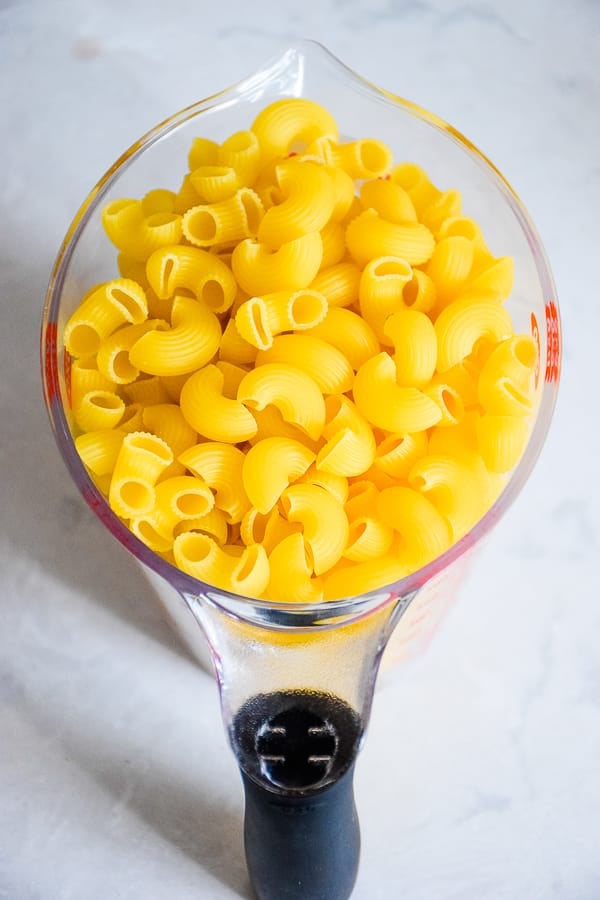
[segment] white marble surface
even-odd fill
[[[364,851],[354,900],[596,900],[600,895],[600,580],[597,555],[600,536],[599,440],[596,393],[600,319],[597,278],[600,195],[600,6],[596,0],[424,0],[326,0],[316,3],[175,0],[162,4],[108,0],[0,0],[0,301],[2,305],[0,486],[0,897],[4,900],[148,900],[249,898],[241,840],[242,795],[235,764],[222,733],[214,684],[190,662],[150,603],[145,580],[84,505],[58,457],[42,406],[36,350],[41,309],[51,262],[76,207],[98,176],[131,141],[164,116],[243,77],[296,37],[313,36],[370,79],[435,111],[472,137],[516,186],[542,234],[556,277],[566,333],[562,390],[554,427],[533,479],[488,545],[448,622],[425,658],[380,688],[356,782]]]

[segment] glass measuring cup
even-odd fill
[[[401,658],[418,646],[442,614],[467,558],[517,496],[536,462],[551,420],[559,374],[559,326],[552,278],[535,230],[513,191],[489,162],[464,138],[436,117],[365,82],[320,46],[307,41],[294,47],[242,83],[177,114],[138,141],[108,171],[81,206],[60,249],[49,286],[42,332],[42,367],[46,402],[60,451],[83,496],[113,535],[126,546],[162,587],[160,593],[180,632],[195,649],[201,632],[207,637],[219,687],[224,724],[241,770],[246,796],[245,840],[250,875],[260,900],[344,900],[352,890],[358,866],[359,832],[352,792],[352,770],[367,724],[376,676],[384,650]],[[90,286],[115,276],[115,252],[104,235],[100,215],[103,205],[120,197],[136,197],[159,185],[176,190],[193,137],[202,136],[220,141],[236,130],[248,127],[258,111],[274,99],[298,95],[319,101],[333,113],[344,137],[371,135],[388,143],[397,159],[415,159],[429,172],[435,184],[461,189],[465,209],[479,222],[490,247],[515,259],[515,290],[508,304],[516,331],[531,333],[539,343],[540,368],[536,380],[536,415],[527,449],[497,502],[463,539],[422,570],[382,589],[324,604],[271,603],[232,595],[191,578],[148,549],[117,518],[90,479],[75,449],[69,394],[69,360],[64,351],[62,335],[66,321]]]

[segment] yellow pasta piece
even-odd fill
[[[250,448],[245,457],[242,473],[244,489],[252,505],[261,513],[266,514],[275,506],[285,488],[302,475],[315,459],[315,455],[301,443],[282,437],[269,437],[260,441]]]
[[[454,299],[460,292],[470,274],[473,265],[474,255],[473,243],[465,237],[457,236],[451,236],[439,240],[427,265],[426,272],[435,283],[438,297],[438,307],[442,308]]]
[[[155,189],[146,193],[141,202],[144,215],[149,216],[158,213],[172,213],[175,211],[176,199],[176,194],[170,190],[162,189]]]
[[[227,324],[223,333],[221,340],[219,352],[219,360],[226,361],[238,365],[252,364],[257,356],[257,348],[242,337],[235,323],[235,319],[230,319]]]
[[[248,408],[239,400],[229,398],[223,395],[224,375],[216,366],[211,364],[192,374],[183,387],[180,396],[181,410],[186,420],[197,433],[212,441],[235,443],[247,440],[257,432],[257,423]]]
[[[136,380],[140,374],[140,370],[131,363],[129,352],[133,346],[142,336],[150,331],[157,330],[165,331],[169,328],[168,323],[161,320],[148,320],[140,325],[133,325],[120,328],[102,341],[98,351],[96,359],[99,370],[112,384],[128,384]]]
[[[493,473],[502,473],[509,472],[517,464],[523,453],[528,441],[530,426],[528,420],[522,416],[484,414],[477,420],[477,435],[478,447],[487,468]]]
[[[340,350],[318,337],[304,334],[286,334],[277,336],[268,349],[262,350],[257,354],[256,365],[260,366],[266,363],[286,363],[302,370],[312,378],[323,394],[345,393],[351,389],[353,380],[353,371],[351,365]]]
[[[425,272],[419,269],[413,269],[411,280],[404,285],[402,292],[402,299],[403,305],[407,308],[427,313],[430,313],[436,305],[437,295],[437,290],[434,282]]]
[[[327,574],[324,578],[323,595],[325,600],[329,600],[366,594],[379,590],[400,580],[410,573],[411,567],[394,553],[388,553],[382,557],[357,563]]]
[[[285,489],[281,497],[280,506],[289,522],[298,522],[302,525],[304,542],[309,553],[309,562],[316,576],[323,574],[340,559],[348,541],[348,521],[343,505],[329,492],[317,486],[308,484],[295,484]],[[321,523],[327,523],[327,527],[323,528]]]
[[[174,300],[171,317],[171,329],[146,331],[129,349],[129,361],[134,368],[147,373],[159,376],[180,375],[197,370],[211,360],[218,350],[221,337],[221,327],[218,319],[205,305],[189,297],[176,295]]]
[[[109,503],[115,513],[124,518],[136,518],[151,511],[155,502],[155,484],[162,473],[173,461],[173,454],[166,442],[154,435],[142,432],[135,432],[126,435],[122,442],[113,472],[109,494]]]
[[[326,270],[342,261],[346,253],[346,243],[344,226],[338,222],[331,221],[322,229],[320,233],[322,244],[322,252],[321,269]]]
[[[218,369],[222,372],[224,380],[223,385],[223,392],[224,396],[233,399],[237,398],[237,391],[240,383],[249,369],[224,360],[218,360],[215,364]]]
[[[441,374],[458,363],[471,353],[477,341],[483,338],[490,338],[497,341],[503,340],[512,334],[512,323],[510,315],[501,305],[489,300],[479,300],[462,299],[454,301],[444,308],[436,320],[435,327],[438,339],[438,370]]]
[[[514,262],[512,257],[505,256],[497,259],[492,259],[473,273],[472,277],[465,286],[465,293],[470,296],[491,298],[497,302],[503,302],[509,298],[513,290],[514,284]]]
[[[395,433],[387,435],[377,446],[376,451],[374,465],[384,473],[396,479],[406,478],[414,463],[427,452],[427,432],[418,432],[413,434],[405,433]]]
[[[537,362],[537,347],[535,341],[529,335],[517,335],[500,343],[492,352],[482,367],[477,386],[478,399],[485,412],[497,415],[528,415],[533,408],[532,379]]]
[[[319,104],[303,98],[287,98],[273,102],[260,112],[252,124],[252,130],[258,138],[265,162],[276,157],[284,157],[299,144],[307,145],[319,137],[330,137],[337,140],[338,132],[336,122],[329,112]]]
[[[219,145],[215,142],[209,139],[202,137],[198,137],[193,140],[188,156],[188,164],[191,171],[200,166],[217,164]]]
[[[120,250],[134,256],[128,252],[131,241],[130,235],[136,233],[141,226],[144,218],[144,212],[141,201],[131,198],[121,198],[107,203],[102,211],[102,223],[109,240]]]
[[[422,387],[430,381],[435,371],[437,360],[437,336],[432,322],[426,314],[415,310],[401,310],[388,317],[383,327],[385,335],[391,340],[394,346],[394,360],[396,368],[396,380],[398,385],[409,387]]]
[[[267,405],[273,405],[278,409],[284,420],[298,427],[314,440],[320,437],[325,421],[325,403],[322,394],[314,380],[302,370],[288,364],[280,363],[267,363],[252,370],[244,377],[238,390],[238,400],[251,409],[263,410]]]
[[[457,390],[442,380],[423,388],[423,393],[433,401],[439,408],[441,412],[441,416],[437,424],[438,427],[451,426],[458,424],[464,415],[464,407],[461,396]]]
[[[191,207],[183,216],[182,225],[183,234],[190,243],[201,248],[212,247],[222,243],[233,242],[256,235],[264,214],[264,208],[258,195],[248,188],[241,188],[232,197],[216,202]]]
[[[308,563],[307,551],[302,533],[294,533],[282,539],[273,549],[269,555],[270,578],[266,591],[267,599],[278,601],[304,603],[316,603],[323,599],[322,579],[312,577],[312,566]]]
[[[227,544],[228,534],[229,530],[225,513],[214,506],[211,510],[201,517],[189,519],[183,519],[176,524],[174,530],[174,539],[180,534],[195,531],[201,532],[207,534],[212,537],[221,545]]]
[[[379,341],[388,345],[392,343],[385,331],[385,322],[390,315],[404,307],[402,296],[404,288],[412,278],[412,268],[406,260],[393,256],[380,256],[368,262],[361,275],[359,287],[359,302],[362,316],[374,331]]]
[[[334,204],[330,219],[335,222],[339,222],[343,221],[351,207],[355,197],[355,184],[353,178],[342,169],[336,166],[324,166],[325,170],[331,179],[334,195]]]
[[[278,509],[275,505],[268,513],[262,513],[253,507],[246,512],[240,524],[240,536],[243,543],[247,546],[254,543],[262,544],[268,555],[275,545],[286,536],[294,531],[299,531],[300,526],[290,526],[281,515]]]
[[[195,189],[191,180],[191,173],[187,173],[184,177],[176,195],[175,206],[175,211],[182,215],[190,208],[197,205],[201,202],[201,198]]]
[[[326,398],[326,423],[322,433],[327,442],[317,453],[316,465],[318,470],[348,477],[361,475],[370,468],[375,458],[376,446],[372,429],[362,416],[353,402],[343,395],[331,395]]]
[[[175,528],[180,522],[195,520],[208,514],[214,507],[214,496],[209,487],[198,478],[183,475],[166,479],[157,484],[155,490],[155,501],[152,511],[131,521],[131,527],[134,533],[152,549],[163,552],[172,548],[175,537]]]
[[[218,150],[218,165],[231,167],[235,170],[239,184],[248,187],[252,187],[258,176],[261,164],[261,148],[256,134],[248,130],[244,130],[235,133],[225,140]]]
[[[104,476],[112,474],[125,434],[121,429],[103,429],[79,435],[75,440],[75,446],[82,461],[88,470],[96,476]]]
[[[251,445],[267,437],[279,436],[288,438],[301,443],[315,453],[321,445],[320,440],[312,440],[303,430],[284,420],[279,410],[274,406],[267,406],[261,410],[254,409],[253,414],[257,423],[257,433],[248,441]]]
[[[235,169],[230,166],[202,165],[190,172],[190,181],[198,195],[204,203],[214,203],[228,199],[234,195],[240,186]]]
[[[155,376],[141,376],[135,381],[122,387],[123,392],[131,404],[140,404],[146,406],[169,402],[169,395],[161,379]]]
[[[145,431],[142,416],[143,408],[142,403],[132,403],[126,406],[122,417],[119,422],[118,429],[126,433],[130,433],[136,431]]]
[[[422,210],[420,216],[420,221],[430,229],[434,234],[438,233],[445,220],[451,217],[456,217],[460,215],[462,206],[462,198],[459,191],[452,189],[447,191],[441,192],[439,196]]]
[[[221,547],[216,541],[206,534],[187,532],[177,536],[173,546],[173,551],[176,563],[185,572],[193,577],[227,591],[245,596],[257,596],[263,593],[269,581],[269,565],[266,553],[261,546],[255,544],[244,548],[241,555],[235,555],[232,548]]]
[[[394,535],[393,528],[381,522],[376,517],[361,517],[353,520],[349,527],[348,544],[343,554],[344,558],[357,562],[361,562],[382,557],[390,550]]]
[[[148,292],[150,287],[146,277],[145,265],[145,261],[136,260],[120,252],[117,257],[117,265],[119,273],[122,278],[134,281],[145,291],[149,309],[150,311],[150,304],[148,298]]]
[[[430,386],[432,388],[440,386],[444,389],[448,388],[455,392],[460,398],[464,409],[469,409],[478,405],[477,390],[477,373],[473,373],[468,356],[462,361],[456,364],[441,375],[435,375]]]
[[[314,279],[319,269],[323,256],[323,247],[320,234],[316,232],[307,234],[284,244],[277,250],[273,252],[264,244],[257,243],[250,239],[243,240],[234,249],[232,257],[232,267],[234,275],[242,289],[250,295],[257,296],[281,290],[298,290],[307,288]]]
[[[372,517],[376,515],[376,500],[379,490],[373,482],[368,480],[360,479],[349,484],[348,496],[345,505],[345,509],[349,522],[351,522],[358,518],[367,516]]]
[[[360,270],[353,262],[341,262],[320,271],[310,286],[311,290],[317,291],[326,297],[329,308],[349,306],[357,300],[359,295],[359,286],[361,274]]]
[[[470,469],[459,460],[446,456],[429,454],[418,460],[412,468],[408,476],[408,485],[429,499],[450,525],[453,543],[465,535],[479,519],[485,510],[479,484]]]
[[[80,429],[85,432],[103,430],[115,428],[121,420],[125,409],[125,402],[113,391],[107,391],[97,390],[86,393],[73,411],[75,420]]]
[[[380,349],[379,343],[373,330],[363,318],[353,311],[343,308],[334,307],[329,309],[328,313],[321,323],[308,331],[307,334],[321,339],[339,350],[349,362],[353,370],[357,369],[371,357],[377,354]]]
[[[241,304],[235,315],[237,330],[243,338],[259,350],[267,350],[272,347],[275,335],[285,331],[302,330],[316,326],[327,314],[327,302],[324,296],[316,291],[306,289],[298,291],[283,291],[264,295],[260,297],[253,297]]]
[[[216,507],[224,512],[230,524],[239,523],[251,505],[244,488],[242,473],[245,456],[240,449],[230,444],[219,442],[205,442],[191,447],[179,456],[179,461],[194,474],[203,480],[215,493]]]
[[[391,181],[406,190],[410,197],[418,216],[429,206],[437,200],[441,193],[432,183],[423,168],[417,164],[410,162],[403,162],[394,167],[390,173]]]
[[[99,286],[91,292],[74,312],[65,326],[63,337],[65,347],[68,353],[75,357],[86,357],[96,353],[102,340],[124,324],[140,324],[147,318],[148,308],[144,291],[137,283],[127,279],[116,279]]]
[[[111,391],[114,387],[113,382],[100,372],[97,366],[96,358],[91,357],[80,359],[74,359],[71,364],[71,372],[70,383],[71,393],[70,397],[71,401],[71,408],[76,409],[85,395],[91,391]]]
[[[428,261],[433,252],[435,244],[434,238],[430,230],[420,223],[391,223],[384,219],[373,209],[367,209],[351,221],[346,230],[346,243],[351,256],[360,267],[365,266],[370,260],[383,256],[392,256],[401,258],[411,265],[419,265]]]
[[[410,487],[396,486],[383,489],[376,498],[376,509],[380,520],[397,531],[402,540],[402,558],[413,567],[419,568],[441,555],[450,547],[452,540],[450,527],[446,520],[430,500],[418,491]]]
[[[341,475],[330,472],[320,469],[313,463],[302,476],[297,479],[297,483],[303,483],[315,485],[331,493],[342,505],[346,503],[349,489],[347,478]]]
[[[181,289],[192,292],[198,301],[203,301],[213,313],[222,313],[229,309],[236,295],[237,285],[229,267],[214,254],[196,247],[182,246],[172,246],[158,250],[149,257],[146,267],[147,278],[153,290],[159,298],[172,297]]]
[[[386,175],[392,167],[393,161],[393,155],[388,146],[380,140],[370,139],[361,139],[340,144],[330,141],[330,157],[332,164],[338,166],[348,173],[353,179],[369,179]]]
[[[184,474],[186,468],[177,460],[181,453],[197,443],[198,436],[194,429],[187,422],[178,404],[166,403],[146,407],[142,413],[143,428],[164,440],[172,450],[175,458],[173,462],[163,473],[163,478],[171,477]]]
[[[365,208],[373,208],[382,218],[394,223],[417,222],[417,215],[413,204],[407,191],[399,185],[390,180],[375,179],[363,183],[360,189],[360,198]]]
[[[389,354],[383,352],[364,363],[356,373],[353,388],[354,399],[359,411],[371,424],[391,432],[418,432],[434,426],[440,419],[442,414],[438,405],[417,388],[399,386],[396,382],[396,368],[393,360]]]
[[[482,264],[487,265],[492,259],[491,254],[486,244],[480,228],[476,221],[469,217],[457,215],[447,217],[440,227],[437,239],[442,240],[449,237],[463,237],[470,241],[473,247],[474,253],[474,268],[478,269]]]
[[[136,261],[145,261],[152,252],[160,247],[177,243],[181,238],[182,232],[181,217],[174,209],[174,203],[169,210],[161,209],[151,212],[146,212],[150,204],[150,200],[144,209],[144,203],[136,200],[123,199],[110,202],[103,211],[102,216],[103,225],[110,239],[120,251]]]
[[[281,203],[268,209],[261,222],[258,231],[258,240],[274,250],[283,244],[294,240],[311,232],[321,231],[329,221],[334,208],[335,198],[332,180],[324,167],[308,162],[302,162],[292,159],[278,165],[276,171],[277,182],[283,199]]]

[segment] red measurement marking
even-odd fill
[[[72,358],[65,348],[63,351],[63,369],[65,381],[68,403],[70,408],[72,408],[71,379]]]
[[[537,358],[535,372],[535,388],[537,388],[539,382],[540,366],[540,356],[541,352],[540,343],[540,336],[538,323],[535,314],[531,312],[531,333],[537,348]]]
[[[545,381],[550,383],[558,381],[560,369],[561,348],[560,345],[560,328],[559,324],[558,311],[555,303],[552,301],[547,303],[545,308],[546,316],[547,338],[547,359],[545,375]]]
[[[45,337],[45,352],[44,371],[48,401],[53,401],[58,395],[58,383],[56,367],[57,337],[57,324],[54,322],[49,322],[46,328]]]

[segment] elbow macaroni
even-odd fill
[[[150,190],[141,198],[114,199],[103,211],[104,230],[117,249],[119,278],[91,287],[63,329],[65,351],[72,359],[68,389],[77,450],[94,483],[104,492],[112,509],[148,547],[208,586],[260,598],[312,603],[384,588],[434,559],[467,533],[494,501],[526,448],[536,396],[537,345],[528,335],[514,334],[510,316],[502,304],[513,292],[514,260],[490,252],[478,223],[463,212],[460,191],[439,188],[416,162],[394,163],[390,147],[372,137],[340,142],[336,121],[320,104],[301,98],[289,98],[267,105],[250,125],[219,143],[199,136],[193,143],[178,191]]]

